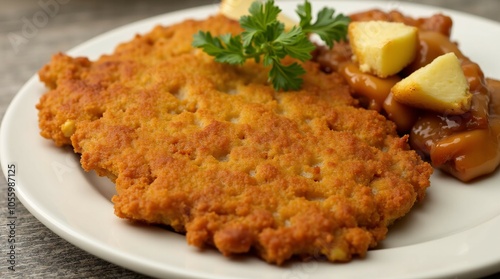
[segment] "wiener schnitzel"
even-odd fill
[[[424,198],[432,170],[414,151],[409,150],[406,137],[398,137],[394,124],[375,112],[357,107],[357,102],[350,95],[348,86],[337,73],[323,73],[317,63],[310,61],[301,63],[306,71],[302,90],[290,92],[276,92],[267,82],[267,68],[250,61],[238,67],[217,63],[202,51],[191,46],[192,35],[201,30],[208,30],[214,35],[242,32],[237,22],[219,15],[200,21],[190,20],[168,27],[158,26],[148,34],[136,36],[132,41],[119,45],[113,54],[103,56],[96,61],[58,54],[38,74],[49,89],[38,104],[41,135],[54,141],[57,146],[72,145],[86,171],[95,170],[99,175],[107,176],[116,183],[117,194],[112,199],[117,216],[131,220],[171,226],[175,231],[186,234],[188,243],[198,247],[213,246],[226,256],[254,251],[267,262],[280,264],[294,256],[324,255],[331,261],[348,261],[354,256],[363,256],[386,236],[388,226],[409,211],[416,202]]]

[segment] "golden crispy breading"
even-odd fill
[[[217,34],[241,31],[238,24],[221,16],[215,16],[203,21],[188,21],[169,27],[157,27],[151,32],[119,46],[114,53],[92,62],[84,58],[72,58],[59,53],[40,72],[41,79],[51,90],[42,97],[38,105],[41,133],[44,137],[53,139],[57,145],[72,144],[76,153],[80,153],[83,168],[111,178],[116,182],[117,194],[113,199],[116,214],[121,217],[154,224],[167,224],[177,231],[186,233],[187,241],[194,246],[214,246],[225,255],[248,252],[252,249],[268,262],[280,264],[294,255],[325,255],[330,261],[346,261],[357,255],[362,256],[385,237],[388,225],[408,212],[415,202],[424,197],[432,169],[412,151],[408,150],[407,139],[398,137],[393,124],[375,112],[358,108],[340,75],[323,73],[316,62],[306,62],[303,89],[296,92],[275,92],[267,81],[267,69],[250,62],[238,67],[220,64],[201,51],[191,47],[192,35],[201,29]],[[68,129],[68,123],[74,123],[74,129]]]

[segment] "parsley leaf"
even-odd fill
[[[287,56],[303,61],[311,59],[311,52],[316,48],[307,36],[311,33],[316,33],[323,39],[328,46],[332,47],[334,42],[345,38],[347,33],[347,26],[349,18],[341,14],[334,17],[334,9],[324,8],[318,13],[317,21],[312,23],[312,11],[311,4],[306,0],[304,5],[299,5],[297,11],[300,18],[300,23],[289,30],[285,30],[284,24],[277,19],[281,9],[274,5],[274,0],[269,0],[264,3],[257,1],[253,2],[249,9],[249,15],[240,17],[240,25],[244,30],[241,34],[233,36],[228,34],[217,37],[213,37],[210,32],[201,31],[193,36],[193,46],[202,49],[208,54],[214,57],[217,62],[232,64],[242,64],[248,59],[253,59],[258,63],[262,60],[265,67],[270,66],[269,79],[275,90],[299,90],[303,81],[300,77],[305,71],[300,64],[296,62],[289,65],[283,65],[281,60]]]
[[[316,47],[311,43],[306,35],[300,27],[294,27],[288,32],[282,32],[276,40],[283,48],[284,53],[294,58],[304,61],[308,60],[312,58],[311,53]]]
[[[282,11],[276,6],[274,6],[274,1],[267,1],[264,5],[260,2],[257,1],[252,3],[249,9],[250,15],[240,17],[240,23],[241,27],[245,30],[242,35],[244,43],[243,42],[244,46],[248,46],[251,44],[254,37],[259,36],[265,35],[268,30],[268,26],[273,23],[277,21],[278,14]]]
[[[195,47],[203,48],[204,51],[208,54],[215,57],[215,61],[223,63],[234,64],[243,64],[247,58],[243,52],[243,48],[241,42],[241,37],[239,36],[232,37],[231,35],[224,35],[220,37],[214,37],[208,32],[203,32],[201,31],[193,36],[194,39],[192,45]]]
[[[282,89],[286,91],[291,89],[294,90],[299,89],[302,83],[302,79],[296,77],[305,74],[305,70],[298,63],[294,63],[290,65],[286,66],[282,64],[275,60],[270,71],[270,76],[273,76],[272,82],[274,89],[278,88]]]
[[[350,18],[342,14],[334,16],[335,10],[333,9],[324,7],[318,14],[317,19],[315,23],[311,23],[312,19],[312,10],[310,2],[306,0],[304,5],[299,5],[297,11],[296,11],[300,18],[300,25],[305,33],[317,33],[323,41],[331,48],[336,41],[345,40],[347,35],[347,28],[350,21]]]

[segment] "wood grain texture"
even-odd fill
[[[22,34],[26,20],[33,20],[42,9],[38,1],[21,0],[17,1],[7,0],[0,0],[0,121],[10,102],[21,86],[45,64],[53,53],[67,50],[99,34],[125,24],[156,15],[195,6],[217,4],[218,0],[184,0],[180,1],[166,0],[105,0],[58,0],[62,4],[45,20],[43,16],[38,18],[36,30],[25,30],[24,40],[13,42],[12,34]],[[141,275],[102,260],[72,245],[53,233],[30,214],[20,203],[17,208],[18,222],[17,232],[19,261],[16,272],[9,272],[3,256],[0,260],[0,278],[148,278]],[[500,1],[496,0],[471,1],[467,0],[417,0],[409,2],[438,6],[461,11],[500,21]],[[0,232],[0,245],[2,256],[6,253],[6,229],[2,228]],[[6,221],[6,195],[2,194],[0,199],[1,219]],[[6,193],[6,183],[3,174],[0,179],[0,193]],[[398,1],[387,1],[388,5],[397,7]]]

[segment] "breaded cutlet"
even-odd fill
[[[241,32],[239,23],[218,15],[200,21],[190,20],[168,27],[159,26],[150,32],[118,46],[113,54],[103,56],[96,61],[57,54],[38,74],[49,89],[41,98],[38,105],[41,136],[54,140],[57,146],[72,145],[75,152],[81,154],[81,164],[86,171],[95,170],[99,175],[107,176],[116,183],[117,194],[112,199],[117,216],[131,220],[153,224],[165,224],[186,235],[188,243],[200,247],[213,246],[226,256],[253,251],[268,262],[280,264],[294,256],[323,255],[331,261],[348,261],[354,256],[362,256],[386,237],[388,226],[408,212],[416,202],[424,198],[432,170],[414,151],[409,150],[406,137],[398,137],[394,125],[376,112],[358,108],[345,83],[337,73],[323,73],[317,63],[309,61],[302,63],[306,71],[302,90],[277,93],[268,82],[266,68],[251,61],[238,67],[217,63],[202,51],[191,46],[192,35],[200,30],[210,31],[214,35]]]

